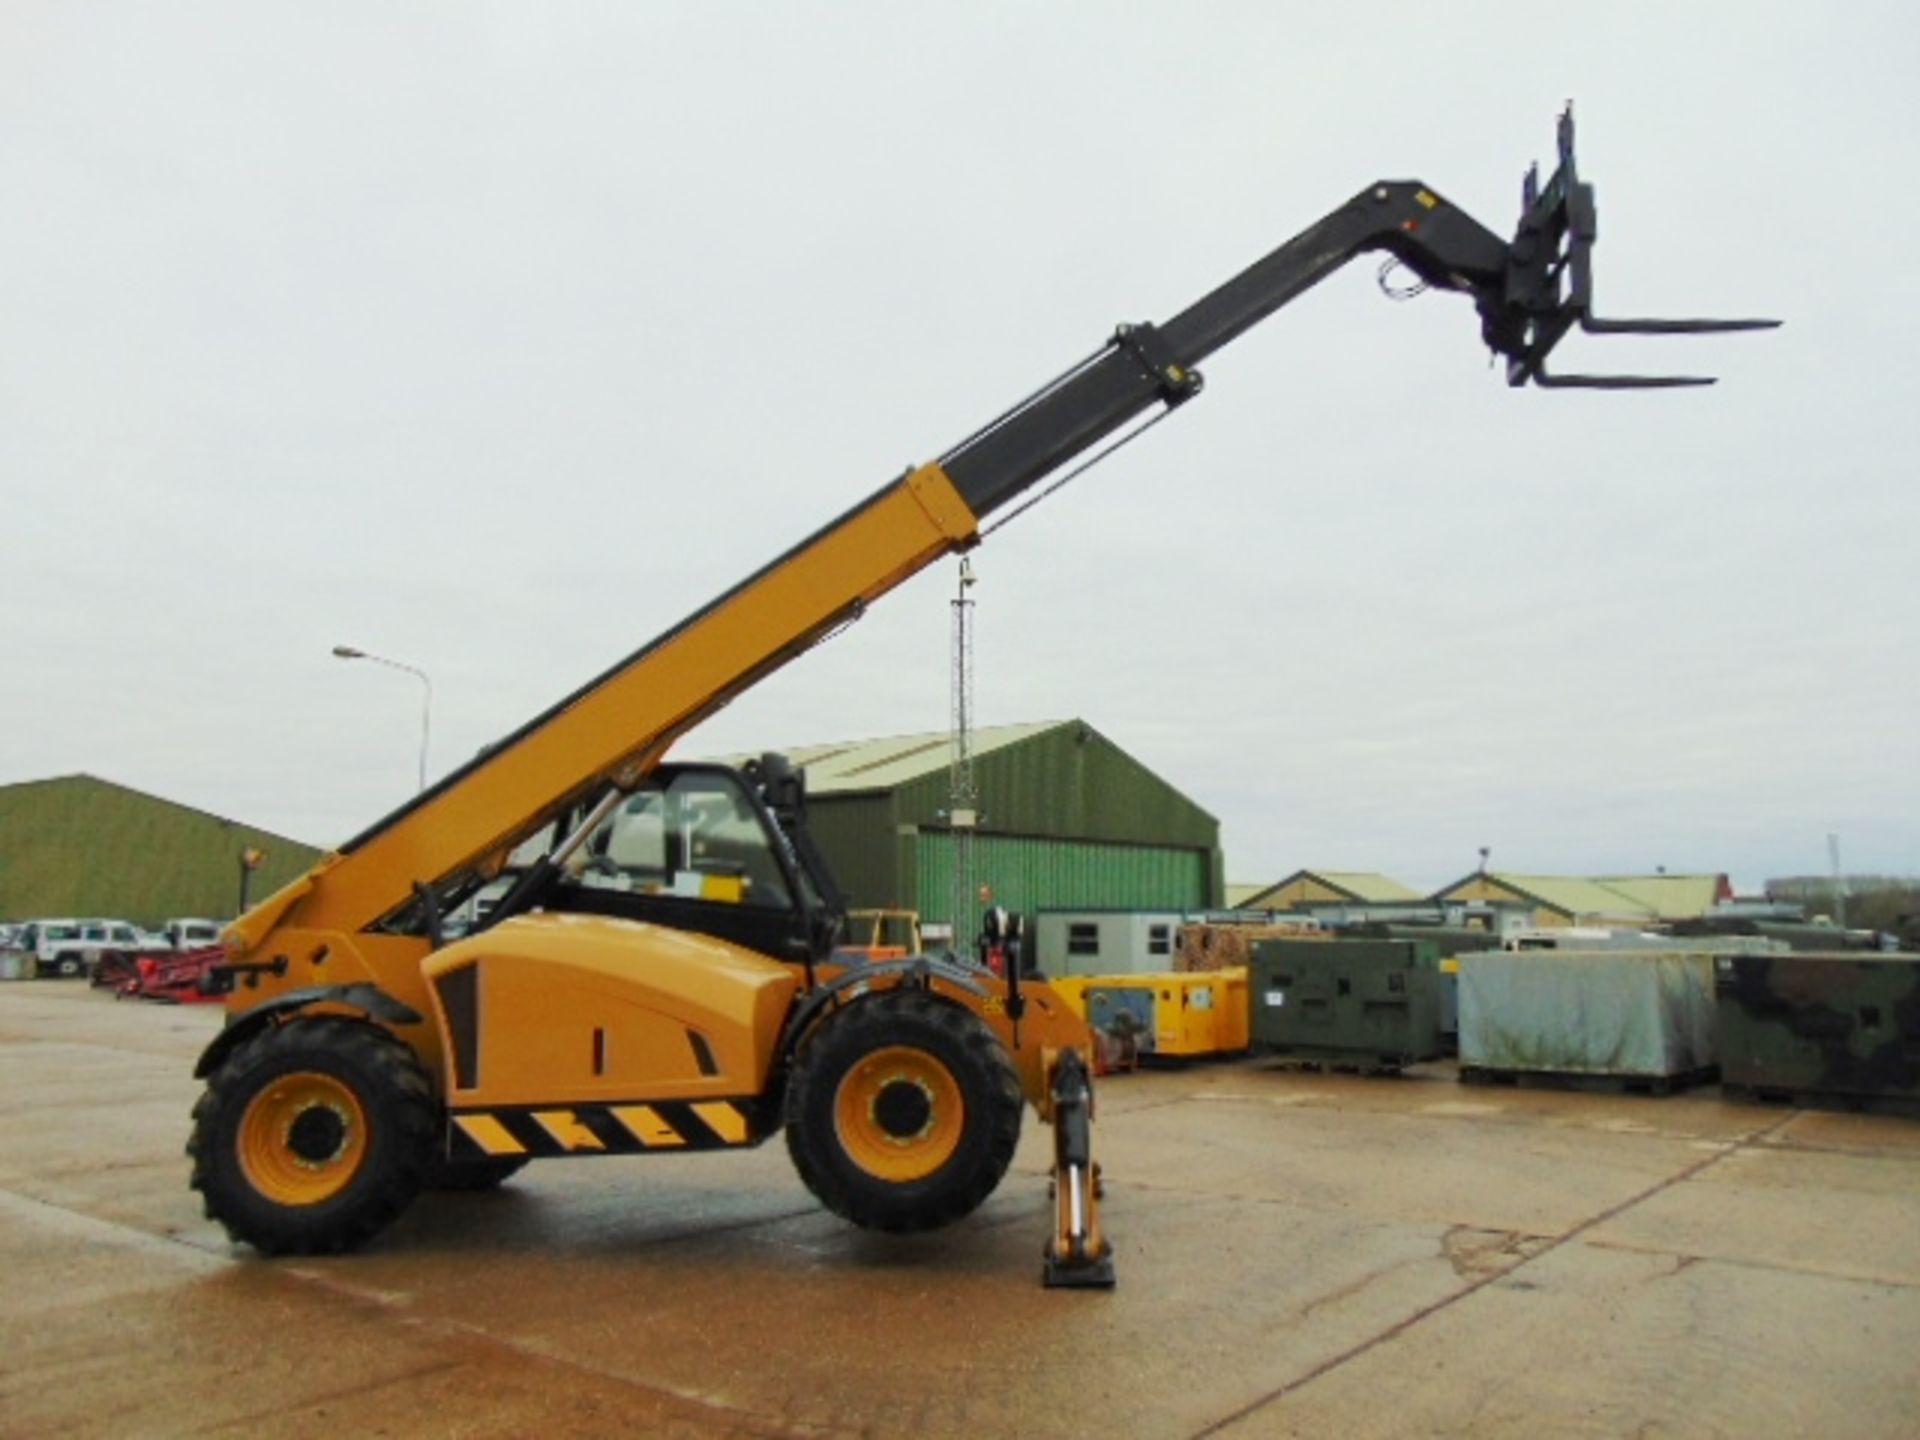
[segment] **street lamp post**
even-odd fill
[[[397,661],[342,644],[336,644],[332,649],[333,656],[345,660],[365,660],[409,673],[419,679],[423,686],[423,701],[421,735],[418,765],[418,786],[421,791],[426,789],[432,691],[430,679],[424,671],[414,666]]]

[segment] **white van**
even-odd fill
[[[34,954],[40,974],[70,977],[87,974],[104,953],[132,955],[147,947],[141,931],[124,920],[54,918],[29,922],[20,938],[20,948]]]
[[[218,945],[224,925],[220,921],[197,917],[181,917],[168,920],[161,929],[166,941],[175,951],[190,951]]]

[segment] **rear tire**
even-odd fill
[[[970,1213],[993,1192],[1010,1164],[1018,1139],[1024,1101],[1019,1079],[999,1039],[977,1016],[953,1002],[918,988],[899,988],[857,1000],[830,1016],[804,1044],[795,1060],[787,1094],[786,1124],[789,1153],[802,1180],[828,1209],[862,1227],[899,1232],[936,1229]]]
[[[426,1076],[409,1047],[385,1031],[359,1020],[304,1016],[270,1027],[238,1047],[212,1075],[196,1108],[187,1152],[193,1161],[191,1185],[202,1193],[207,1216],[219,1220],[232,1238],[267,1254],[333,1253],[358,1247],[396,1219],[416,1197],[428,1168],[440,1117]]]

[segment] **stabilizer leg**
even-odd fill
[[[1045,1252],[1043,1283],[1047,1288],[1110,1288],[1116,1283],[1111,1248],[1101,1229],[1098,1210],[1101,1190],[1098,1169],[1091,1156],[1092,1082],[1086,1063],[1077,1050],[1068,1047],[1055,1059],[1048,1089],[1055,1143],[1053,1190],[1055,1202],[1055,1232]]]

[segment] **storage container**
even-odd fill
[[[1703,953],[1607,949],[1474,952],[1459,956],[1459,1054],[1463,1078],[1552,1076],[1657,1082],[1660,1089],[1710,1078],[1715,1059],[1712,956]]]
[[[1920,1107],[1920,954],[1803,953],[1723,955],[1714,960],[1719,1052],[1723,1084],[1730,1096],[1912,1110]]]
[[[1256,1050],[1333,1063],[1397,1067],[1442,1056],[1442,982],[1436,946],[1430,941],[1388,940],[1338,940],[1327,942],[1272,940],[1256,944],[1248,978],[1252,1043]]]

